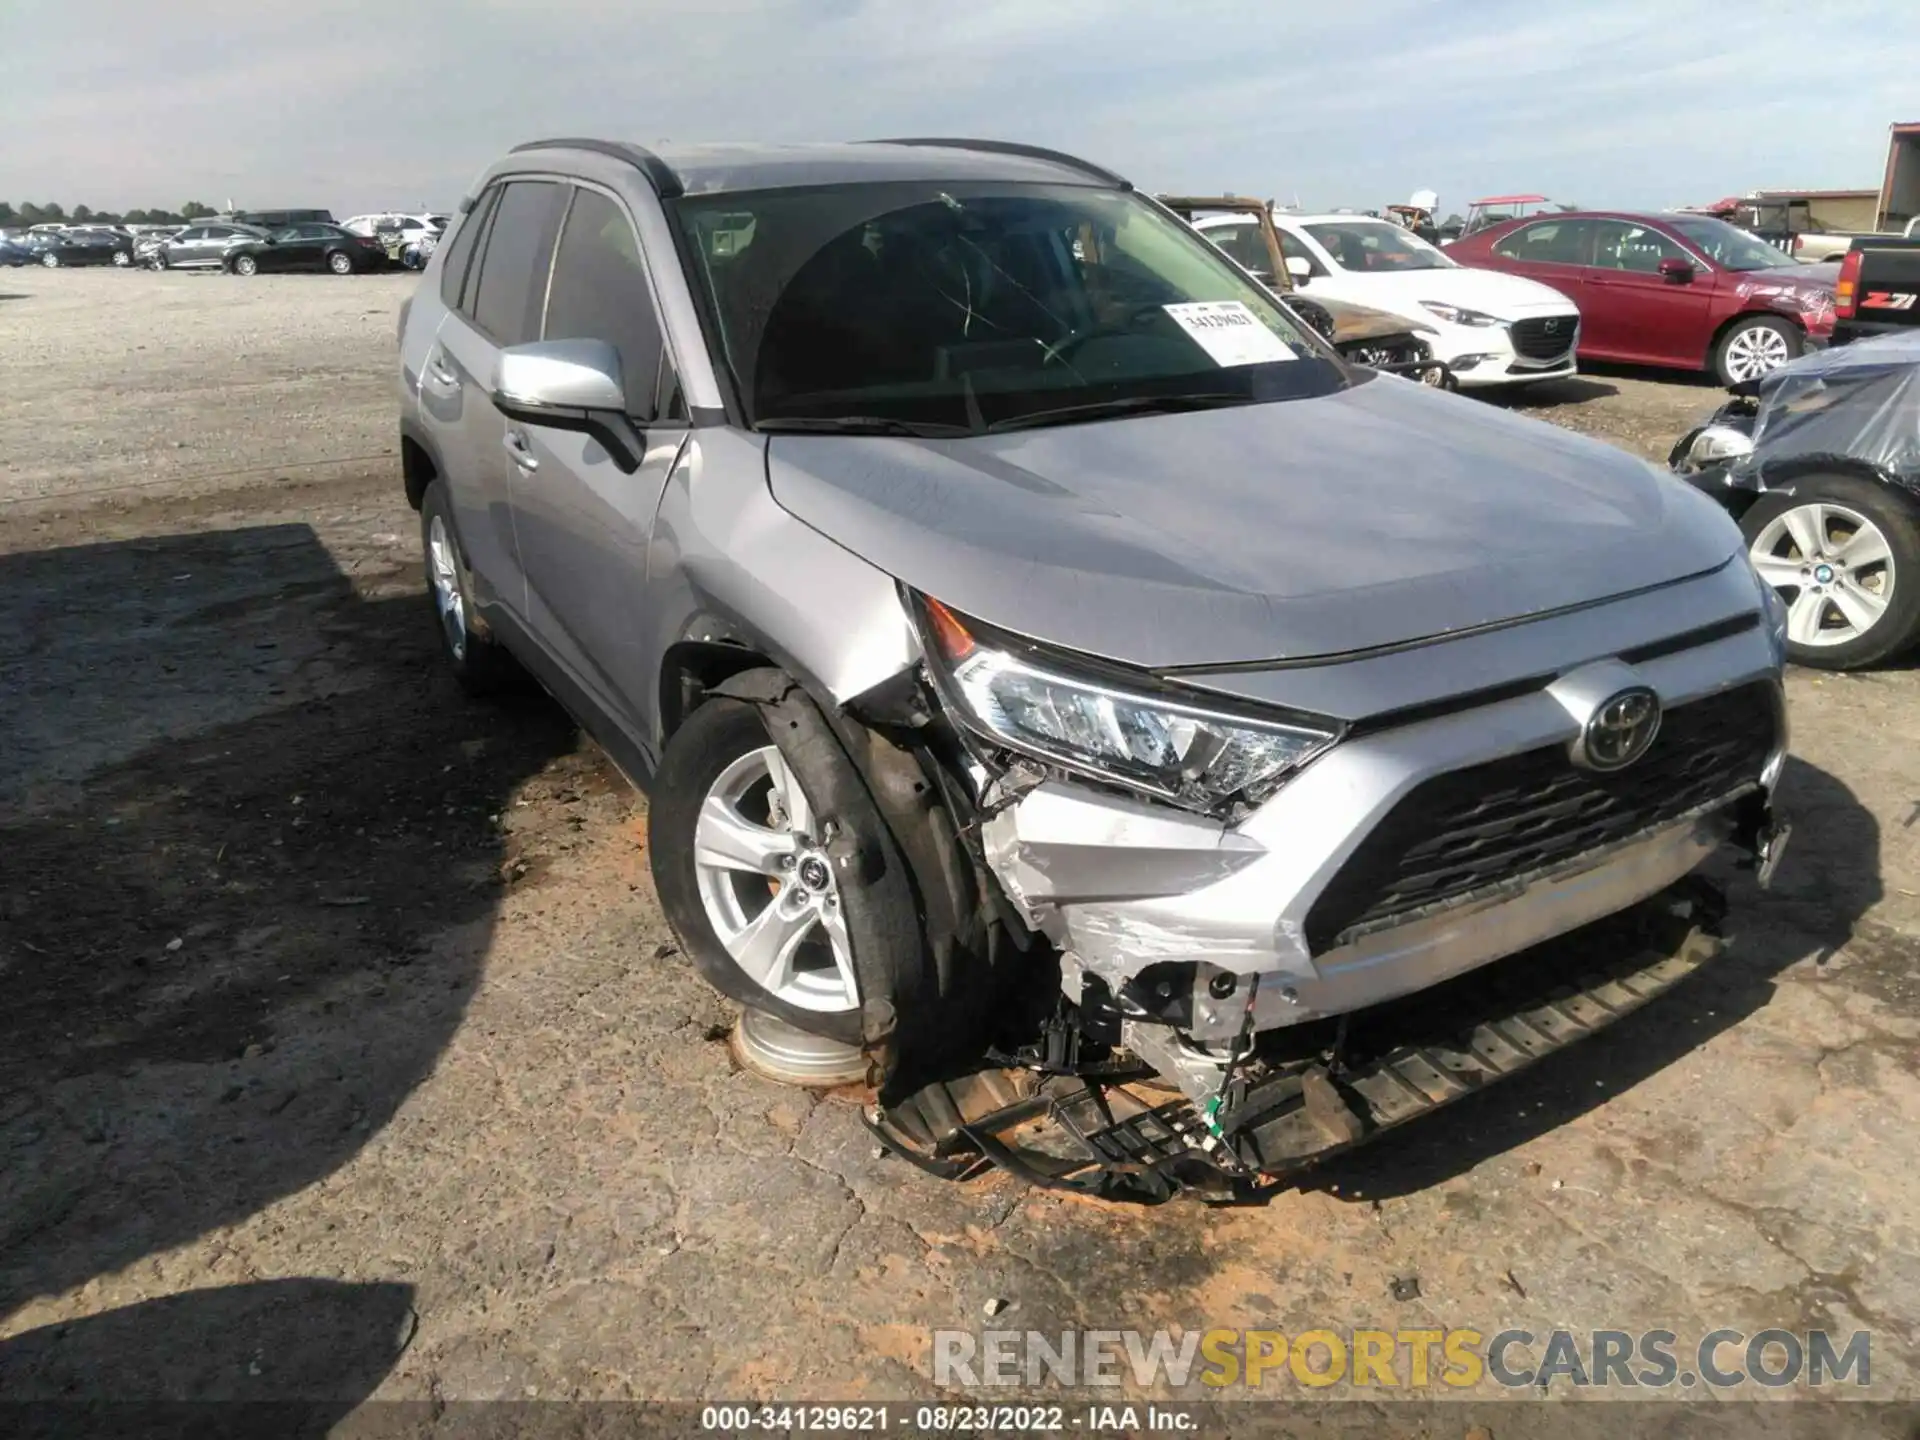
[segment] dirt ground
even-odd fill
[[[0,1396],[311,1397],[343,1413],[364,1399],[930,1397],[933,1329],[1502,1327],[1873,1332],[1870,1396],[1914,1397],[1920,1310],[1920,721],[1914,672],[1791,677],[1793,846],[1773,892],[1738,891],[1731,953],[1658,1004],[1491,1092],[1443,1111],[1253,1210],[1099,1208],[990,1179],[956,1188],[876,1155],[852,1104],[766,1084],[729,1063],[726,1006],[694,977],[663,924],[648,877],[643,804],[548,702],[469,703],[441,672],[392,451],[393,318],[408,277],[266,279],[7,270],[0,275],[0,1066]],[[1655,458],[1716,395],[1704,382],[1609,372],[1512,403]]]

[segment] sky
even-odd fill
[[[1049,145],[1104,163],[1151,191],[1249,192],[1311,207],[1376,208],[1432,187],[1446,213],[1483,194],[1530,190],[1582,206],[1673,206],[1757,188],[1877,188],[1891,121],[1920,121],[1920,32],[1895,0],[1311,0],[965,0],[95,0],[0,0],[0,199],[117,209],[180,205],[325,206],[339,213],[453,205],[484,166],[518,141],[572,133],[641,141],[844,139],[906,134],[971,135]]]

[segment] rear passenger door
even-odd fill
[[[516,528],[528,587],[530,620],[542,644],[651,760],[660,657],[653,653],[653,627],[644,623],[647,551],[662,492],[688,436],[687,414],[663,333],[649,272],[630,216],[615,196],[584,184],[575,189],[554,256],[541,337],[546,340],[600,339],[618,351],[629,415],[645,442],[638,472],[624,475],[598,441],[579,433],[510,421],[524,454],[508,465]]]
[[[498,603],[523,620],[527,613],[526,585],[520,567],[509,497],[505,420],[490,400],[499,351],[537,339],[555,238],[569,192],[563,182],[507,177],[490,188],[462,230],[463,236],[476,215],[482,222],[466,255],[452,257],[443,274],[442,299],[448,309],[421,371],[421,405],[437,444],[461,542],[483,602]]]

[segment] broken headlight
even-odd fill
[[[1336,742],[1338,723],[1268,720],[1216,710],[1200,703],[1075,670],[1072,660],[1061,662],[1020,645],[995,643],[937,601],[922,599],[918,607],[927,654],[941,695],[971,729],[1009,749],[1190,808],[1212,811],[1237,798],[1256,804],[1272,793],[1290,774]]]

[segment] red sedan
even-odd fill
[[[1702,215],[1572,211],[1508,221],[1464,237],[1446,248],[1449,257],[1466,266],[1506,271],[1548,284],[1573,300],[1582,314],[1578,358],[1714,371],[1725,385],[1753,379],[1795,358],[1810,344],[1824,345],[1833,330],[1836,264],[1805,265],[1725,221]]]

